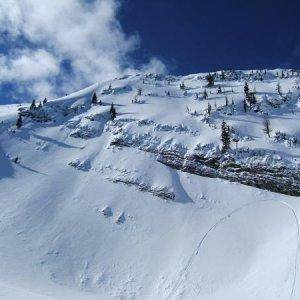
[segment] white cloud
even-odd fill
[[[142,71],[146,72],[162,74],[166,73],[167,71],[166,65],[160,60],[154,57],[150,59],[149,63],[146,64],[141,67]]]
[[[50,84],[49,78],[58,75],[61,61],[68,60],[73,71],[71,74],[61,73],[61,81],[63,86],[73,86],[75,90],[85,84],[105,80],[116,77],[133,68],[130,63],[129,55],[131,51],[139,47],[139,38],[135,36],[127,36],[123,31],[116,17],[118,6],[117,0],[97,0],[88,2],[81,0],[53,0],[49,1],[33,0],[6,0],[0,2],[0,32],[8,32],[10,41],[12,42],[22,38],[29,42],[22,47],[17,53],[13,52],[0,59],[0,64],[5,68],[0,73],[0,80],[37,80],[40,86],[46,86]],[[151,71],[164,71],[165,67],[159,60],[153,59],[141,68],[145,69],[147,65]],[[32,51],[32,45],[37,49]],[[52,91],[48,87],[45,91]]]
[[[25,81],[38,80],[42,78],[45,78],[58,75],[59,71],[59,65],[56,58],[51,54],[44,50],[40,49],[36,50],[31,50],[26,49],[17,51],[17,53],[11,56],[0,56],[0,81]]]

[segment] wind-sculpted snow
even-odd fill
[[[70,136],[80,138],[87,139],[95,137],[101,135],[104,129],[104,127],[106,123],[109,119],[108,112],[104,112],[101,114],[89,115],[79,118],[70,121],[67,125],[67,127],[73,129],[71,133],[70,132]]]
[[[51,100],[52,103],[52,101],[57,102],[64,102],[69,104],[73,102],[73,103],[77,103],[76,101],[83,99],[84,99],[87,97],[89,97],[90,98],[94,91],[95,92],[99,87],[99,83],[96,83],[92,85],[79,91],[75,92],[65,96]]]
[[[157,197],[166,200],[177,201],[176,196],[173,190],[173,188],[165,186],[153,186],[144,178],[139,177],[137,173],[122,169],[122,170],[109,166],[105,168],[101,168],[100,172],[103,173],[106,179],[114,183],[121,183],[130,186],[134,186],[139,190],[143,192],[147,192],[152,194]]]
[[[229,154],[223,155],[217,148],[212,145],[197,146],[194,150],[190,151],[182,144],[178,144],[171,140],[163,142],[150,134],[141,135],[122,132],[119,136],[113,138],[111,145],[131,147],[136,147],[144,151],[155,153],[158,161],[172,167],[173,168],[194,174],[211,177],[217,177],[264,189],[289,195],[300,196],[300,170],[299,163],[294,162],[292,158],[284,157],[277,153],[266,150],[258,150],[240,149],[236,151],[232,150]]]
[[[53,299],[57,300],[82,299],[201,299],[208,300],[231,299],[300,299],[300,290],[298,252],[298,217],[300,210],[300,150],[299,146],[300,94],[300,72],[296,70],[275,70],[233,71],[220,71],[214,74],[214,85],[208,85],[207,73],[176,76],[153,74],[134,74],[97,84],[54,100],[36,99],[35,105],[0,105],[0,299]],[[221,137],[223,120],[228,126],[230,145],[225,149]],[[245,92],[245,81],[255,101],[250,103]],[[110,113],[113,106],[117,115]]]
[[[89,171],[91,167],[90,161],[88,160],[80,161],[82,160],[77,159],[74,161],[72,161],[68,164],[71,166],[79,170],[85,171]]]

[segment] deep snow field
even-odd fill
[[[256,80],[250,71],[236,72],[237,78],[226,79],[216,78],[214,87],[206,88],[209,97],[203,100],[203,92],[207,83],[202,73],[182,77],[147,74],[130,75],[104,83],[100,83],[65,97],[48,101],[42,108],[23,118],[22,128],[17,129],[15,125],[19,108],[29,108],[30,103],[22,104],[0,105],[0,299],[42,299],[295,299],[300,299],[299,248],[299,232],[300,198],[218,178],[211,178],[177,170],[159,161],[159,151],[189,153],[200,148],[209,156],[212,151],[219,152],[222,120],[233,127],[235,136],[239,139],[237,152],[246,150],[243,159],[250,165],[288,166],[297,173],[300,161],[300,88],[300,77],[277,78],[276,73],[281,74],[282,70],[271,70],[264,73],[264,80]],[[260,105],[260,111],[243,111],[244,87],[246,78]],[[270,139],[263,131],[263,120],[266,116],[270,120],[271,131]],[[110,120],[110,106],[113,101],[118,115],[114,121]],[[91,105],[91,98],[94,91],[103,105]],[[262,151],[262,157],[252,159],[252,150]],[[120,138],[128,142],[128,146],[122,146],[113,142]],[[283,91],[280,97],[276,90],[278,80]],[[213,108],[209,116],[206,111],[209,102]],[[178,88],[184,82],[185,90]],[[226,95],[230,105],[225,106]],[[233,142],[230,147],[235,150],[236,146]],[[216,93],[220,85],[222,93]],[[283,139],[277,131],[285,134]],[[12,162],[18,156],[19,162]]]

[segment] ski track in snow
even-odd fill
[[[298,270],[298,254],[300,247],[300,236],[299,221],[296,213],[292,206],[285,202],[281,201],[276,202],[271,200],[264,200],[262,201],[257,201],[246,204],[234,210],[230,213],[218,220],[203,236],[198,245],[196,249],[190,257],[185,267],[180,271],[178,276],[178,280],[169,295],[168,295],[167,299],[171,299],[171,298],[183,282],[184,281],[183,276],[187,273],[191,266],[195,258],[199,253],[206,239],[210,234],[210,233],[234,214],[238,212],[244,208],[260,203],[268,202],[277,203],[282,205],[288,208],[292,213],[296,222],[297,228],[297,246],[295,256],[294,272],[293,277],[293,281],[291,290],[290,295],[290,300],[294,299],[296,281]]]

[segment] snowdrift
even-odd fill
[[[28,105],[0,105],[0,299],[7,299],[224,299],[300,299],[298,216],[300,212],[299,192],[299,134],[300,102],[299,73],[291,70],[217,72],[213,87],[207,87],[206,74],[196,74],[185,76],[168,76],[153,74],[141,74],[128,76],[92,86],[61,98],[50,100],[39,107],[30,109]],[[230,149],[222,154],[221,127],[223,119],[230,128]],[[256,103],[244,106],[246,80],[256,99]],[[267,135],[262,124],[266,117],[270,122],[271,132]],[[95,104],[91,102],[93,93],[97,94],[99,102]],[[117,114],[113,121],[111,112],[112,102]],[[22,125],[17,129],[16,120],[20,114]],[[276,89],[279,81],[281,94]]]

